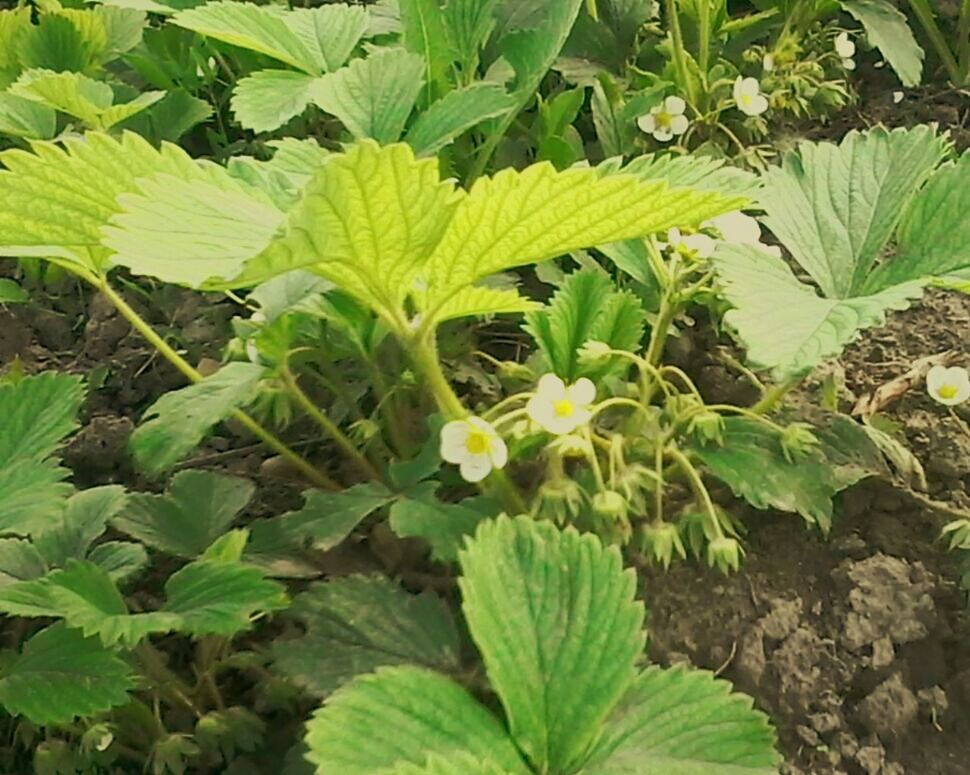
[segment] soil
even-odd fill
[[[956,775],[970,770],[970,617],[958,583],[957,561],[938,540],[948,516],[884,482],[866,481],[841,495],[831,535],[826,538],[808,530],[797,516],[756,511],[738,503],[727,504],[747,525],[746,558],[741,572],[727,577],[690,562],[665,572],[641,567],[642,593],[650,614],[648,658],[664,665],[683,661],[716,671],[752,697],[777,726],[787,773],[866,775]],[[92,387],[81,427],[64,454],[79,487],[119,481],[136,490],[155,486],[132,472],[126,451],[127,438],[144,408],[165,391],[181,385],[183,380],[146,345],[100,296],[70,289],[57,297],[0,311],[0,368],[19,358],[28,373],[55,368],[84,374]],[[900,374],[918,357],[951,349],[970,355],[970,297],[934,291],[908,311],[893,314],[885,327],[866,334],[834,367],[845,374],[844,404]],[[889,409],[926,469],[929,495],[957,509],[970,508],[970,442],[951,418],[920,391],[913,391]],[[219,356],[233,308],[219,298],[166,289],[165,302],[142,305],[148,318],[174,336],[193,361]],[[255,478],[261,485],[261,500],[250,513],[258,517],[293,505],[300,487],[281,483],[263,451],[228,430],[199,451],[195,463]],[[377,531],[365,559],[357,557],[350,563],[386,564]],[[958,145],[970,145],[958,110],[950,119]],[[880,103],[863,114],[838,119],[856,126],[869,123]],[[938,93],[929,103],[934,112],[951,97]],[[840,135],[846,128],[838,124],[825,128],[827,136]],[[896,113],[899,123],[914,123],[913,116]],[[899,107],[923,112],[923,103]],[[720,397],[744,402],[743,395],[724,396]]]

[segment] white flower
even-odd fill
[[[555,374],[545,374],[539,380],[535,396],[529,400],[526,410],[531,419],[549,432],[558,435],[567,434],[572,432],[589,421],[591,414],[589,407],[595,399],[596,388],[590,379],[582,378],[572,385],[568,386]]]
[[[676,135],[682,135],[686,132],[689,125],[687,117],[683,115],[686,108],[686,103],[681,97],[669,96],[660,104],[651,109],[650,113],[639,118],[637,123],[641,130],[651,135],[660,142],[668,142]]]
[[[669,229],[667,236],[668,242],[658,244],[661,249],[666,248],[679,253],[687,258],[698,259],[704,259],[710,257],[714,250],[715,242],[710,236],[700,233],[689,234],[685,235],[677,228]]]
[[[855,44],[849,37],[848,32],[842,32],[834,39],[834,45],[836,53],[842,60],[842,66],[847,70],[854,70],[856,65],[853,58],[856,52],[856,48]]]
[[[507,462],[508,456],[507,446],[490,424],[480,418],[472,416],[462,420],[449,422],[442,428],[440,436],[440,455],[447,462],[459,465],[462,477],[468,482],[478,482],[485,478],[493,469],[502,469]]]
[[[903,91],[894,91],[892,95],[892,99],[894,104],[898,104],[902,102],[905,96]]]
[[[767,98],[761,94],[758,79],[751,77],[745,78],[738,76],[735,82],[733,95],[738,109],[749,116],[756,116],[765,112],[768,108]]]
[[[927,389],[931,397],[938,402],[947,406],[957,405],[970,399],[970,375],[964,367],[946,367],[938,365],[931,368],[927,374],[926,383]]]
[[[769,254],[781,256],[780,247],[766,245],[761,242],[761,228],[759,222],[754,218],[739,211],[733,211],[716,217],[703,223],[702,228],[712,228],[720,232],[722,241],[734,244],[757,246]]]
[[[763,63],[763,70],[766,72],[770,72],[774,70],[775,66],[775,61],[773,55],[769,53],[766,53],[763,58],[762,65]]]

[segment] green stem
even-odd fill
[[[371,463],[356,447],[353,443],[343,432],[306,394],[299,385],[297,380],[288,367],[284,365],[280,371],[280,375],[284,383],[304,412],[320,426],[336,443],[340,448],[356,465],[360,471],[367,479],[381,481],[381,475]]]
[[[946,69],[950,78],[956,86],[963,86],[961,69],[935,19],[934,13],[927,0],[909,0],[910,5]]]
[[[94,284],[107,297],[123,316],[150,344],[191,382],[195,383],[203,381],[203,375],[193,367],[160,336],[152,328],[109,284],[106,279],[100,279]],[[335,491],[342,489],[336,482],[313,466],[250,416],[241,410],[234,410],[232,416],[271,449],[284,458],[312,482],[321,488]]]
[[[708,77],[710,54],[711,27],[710,12],[710,4],[711,0],[701,0],[699,7],[699,42],[698,63],[702,80],[706,88]],[[706,105],[698,106],[706,110]]]
[[[720,539],[724,537],[715,505],[714,504],[699,472],[686,455],[675,447],[669,447],[666,451],[667,456],[671,457],[685,475],[695,496],[703,507],[709,518],[716,537]]]
[[[960,12],[957,31],[958,40],[957,45],[959,72],[960,70],[960,85],[966,84],[970,73],[970,0],[963,0]]]
[[[655,448],[655,474],[656,478],[655,489],[655,512],[653,521],[655,525],[660,525],[663,521],[663,508],[665,481],[664,478],[664,448],[662,444],[658,444]]]
[[[373,387],[377,395],[378,410],[387,428],[396,453],[399,457],[408,458],[414,454],[414,445],[400,422],[401,410],[400,402],[388,386],[383,373],[373,360],[365,356],[369,376]]]
[[[766,414],[774,410],[784,397],[795,387],[802,382],[801,378],[794,378],[775,384],[764,393],[762,397],[750,410],[756,414]]]
[[[684,42],[678,13],[676,0],[666,0],[666,11],[671,40],[672,56],[675,68],[681,89],[691,103],[696,105],[697,101],[693,83],[690,79],[685,56]]]

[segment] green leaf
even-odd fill
[[[694,155],[644,154],[623,167],[621,159],[609,159],[596,168],[602,172],[619,173],[631,175],[642,181],[664,180],[670,188],[687,188],[718,193],[726,197],[758,199],[762,181],[754,174],[727,164],[726,160],[707,156]],[[739,209],[745,202],[739,202],[733,209]]]
[[[33,69],[25,72],[10,88],[10,94],[37,101],[52,109],[66,113],[80,120],[92,129],[107,129],[139,113],[157,102],[165,96],[165,92],[155,91],[142,93],[128,103],[114,105],[114,92],[109,85],[78,73]]]
[[[465,132],[487,119],[499,117],[515,107],[515,100],[499,85],[481,82],[452,91],[422,112],[407,133],[405,139],[418,156],[431,156]]]
[[[28,293],[16,281],[6,278],[0,278],[0,304],[9,304],[24,303],[28,302],[30,298]]]
[[[42,68],[61,72],[65,71],[80,72],[88,70],[101,56],[107,43],[107,37],[103,26],[99,29],[101,40],[94,40],[91,35],[87,36],[64,12],[56,14],[50,13],[40,15],[37,24],[29,26],[21,32],[16,42],[16,51],[20,66],[25,69]]]
[[[463,775],[510,775],[508,770],[490,761],[478,759],[470,754],[460,753],[454,753],[441,756],[432,754],[424,765],[410,763],[402,764],[388,771],[387,775],[454,775],[459,772]]]
[[[316,81],[313,92],[313,100],[322,110],[337,117],[356,140],[371,138],[382,144],[393,143],[400,138],[422,87],[423,59],[400,48],[387,48],[378,50],[365,59],[355,59],[346,67],[322,77]]]
[[[102,646],[96,638],[84,638],[79,632],[58,624],[39,632],[26,643],[22,653],[7,665],[0,680],[0,701],[11,714],[24,716],[37,725],[68,723],[78,716],[86,717],[126,703],[128,699],[127,692],[136,685],[130,668],[126,662]]]
[[[395,502],[390,510],[389,523],[396,534],[402,537],[422,538],[430,545],[432,558],[440,562],[455,562],[466,537],[472,536],[482,521],[495,515],[501,511],[499,504],[490,498],[476,497],[466,499],[459,503],[448,503],[439,500],[434,494],[439,484],[431,482],[422,485]]]
[[[27,6],[17,8],[12,8],[0,10],[0,74],[9,71],[19,72],[21,65],[18,54],[17,43],[31,27],[31,19],[32,9]]]
[[[52,456],[64,438],[77,428],[76,417],[84,398],[80,380],[73,376],[49,372],[0,385],[0,414],[4,419],[4,431],[0,436],[0,533],[28,534],[46,527],[59,511],[64,500],[72,492],[72,487],[62,481],[69,474]]]
[[[495,25],[494,12],[499,0],[446,0],[442,13],[443,19],[448,31],[448,38],[454,48],[455,56],[464,73],[474,72],[478,62],[480,50],[484,47]]]
[[[558,172],[550,164],[540,163],[521,171],[507,169],[490,178],[480,178],[461,202],[428,263],[429,288],[427,305],[430,317],[436,320],[437,312],[453,295],[482,278],[515,267],[539,262],[580,249],[665,230],[678,225],[697,222],[732,209],[732,202],[714,193],[703,193],[686,189],[668,190],[663,182],[643,183],[627,175],[603,175],[594,170],[574,168]]]
[[[201,554],[218,538],[224,534],[250,501],[255,491],[254,485],[247,480],[203,470],[187,470],[178,473],[172,479],[164,495],[141,493],[129,495],[127,508],[111,522],[114,527],[153,548],[180,557],[193,558]]]
[[[489,678],[503,705],[515,743],[538,771],[565,772],[577,768],[600,733],[601,725],[632,683],[645,643],[643,606],[635,601],[636,574],[623,570],[620,552],[614,547],[606,549],[594,535],[581,535],[572,528],[560,532],[554,525],[524,517],[513,520],[502,517],[482,524],[461,553],[463,610],[472,636],[482,654]]]
[[[56,134],[56,115],[52,109],[35,101],[6,92],[0,92],[0,133],[28,139],[50,139]]]
[[[107,524],[127,503],[127,494],[121,485],[108,485],[88,489],[74,494],[66,502],[62,513],[33,536],[34,543],[49,567],[62,567],[68,559],[84,560],[93,542],[104,532]]]
[[[905,87],[914,87],[919,85],[921,78],[925,53],[916,40],[904,14],[887,0],[842,0],[841,5],[851,15],[864,26],[869,42],[878,48]]]
[[[777,772],[781,759],[774,749],[775,735],[765,715],[753,709],[751,698],[731,692],[730,682],[715,679],[710,672],[677,667],[666,670],[651,666],[641,674],[612,715],[580,775],[729,775],[771,775]]]
[[[819,296],[814,288],[799,281],[782,258],[749,245],[721,244],[713,258],[724,297],[736,307],[725,314],[724,321],[746,348],[748,361],[756,367],[771,369],[774,378],[781,380],[804,374],[828,359],[835,357],[865,329],[883,325],[888,311],[906,309],[912,300],[921,296],[924,283],[916,281],[895,285],[875,294],[844,299],[830,299]]]
[[[148,110],[125,122],[124,126],[150,139],[157,145],[163,142],[174,143],[196,126],[213,116],[213,109],[209,103],[192,95],[184,89],[175,89],[167,92],[164,98],[157,102]]]
[[[575,382],[579,375],[579,350],[592,336],[594,327],[608,300],[616,291],[608,273],[597,269],[587,268],[568,275],[559,289],[544,308],[526,314],[525,328],[534,338],[551,370],[568,383]]]
[[[911,280],[965,273],[970,269],[970,225],[964,215],[970,202],[970,193],[967,186],[970,181],[970,154],[965,153],[956,163],[942,167],[915,196],[903,214],[898,230],[896,255],[885,261],[869,278],[865,288],[870,291],[882,290]]]
[[[106,646],[122,645],[131,649],[150,634],[168,632],[179,627],[180,619],[176,616],[160,612],[130,614],[126,605],[114,582],[105,570],[92,562],[69,560],[63,570],[55,571],[45,579],[52,606],[70,627],[80,629],[85,636],[97,635]]]
[[[312,101],[318,77],[292,71],[265,69],[239,80],[233,93],[231,104],[235,117],[243,127],[258,132],[273,131],[296,116],[302,114]]]
[[[145,547],[138,543],[119,541],[108,541],[97,546],[89,553],[87,559],[102,569],[117,583],[122,584],[142,571],[148,564],[148,557]]]
[[[435,159],[415,160],[410,147],[400,144],[382,148],[371,142],[363,142],[344,154],[332,156],[305,188],[303,201],[290,214],[285,237],[269,250],[316,259],[313,269],[396,323],[403,300],[411,293],[427,258],[439,240],[458,201],[452,182],[440,182]]]
[[[29,540],[8,538],[10,539],[0,539],[0,588],[22,581],[28,581],[37,579],[45,575],[48,569],[43,557]]]
[[[164,281],[198,287],[226,287],[221,278],[234,279],[244,285],[247,281],[238,279],[247,257],[257,254],[267,246],[284,220],[284,215],[262,191],[257,190],[217,168],[208,181],[178,179],[163,175],[138,181],[139,193],[119,197],[123,211],[114,216],[103,230],[105,245],[115,250],[114,263],[128,267],[133,273],[153,276]]]
[[[429,756],[440,755],[446,757],[462,754],[491,761],[512,775],[526,775],[529,771],[500,722],[462,687],[439,674],[417,667],[382,667],[375,673],[361,677],[335,693],[307,724],[308,759],[317,767],[317,773],[338,772],[342,775],[378,775],[396,766],[425,764]]]
[[[344,65],[365,33],[368,25],[368,11],[363,7],[344,4],[329,4],[320,7],[312,8],[297,8],[285,16],[286,23],[300,39],[311,53],[318,68],[324,72],[333,72]]]
[[[402,40],[406,49],[422,57],[424,61],[424,82],[427,92],[426,103],[430,103],[433,97],[435,84],[447,83],[449,69],[455,59],[455,53],[451,45],[445,20],[439,0],[398,0],[399,10],[402,27]]]
[[[170,468],[196,447],[213,427],[230,415],[232,411],[252,400],[265,370],[261,365],[235,361],[226,365],[213,375],[199,382],[164,395],[145,412],[143,423],[132,434],[130,444],[137,465],[147,473],[158,474]]]
[[[179,630],[194,635],[218,635],[231,636],[250,627],[254,616],[286,607],[288,602],[282,585],[265,578],[261,570],[245,564],[205,560],[199,560],[186,566],[171,576],[165,584],[166,602],[161,612],[179,615]]]
[[[745,417],[729,417],[724,420],[723,445],[692,443],[692,450],[711,474],[728,485],[735,494],[758,509],[775,509],[799,514],[810,524],[818,525],[823,532],[827,532],[831,524],[833,509],[832,498],[843,487],[829,463],[816,451],[803,456],[795,462],[790,462],[784,457],[779,432],[761,423]]]
[[[383,576],[351,576],[315,585],[295,599],[291,611],[305,626],[307,634],[296,640],[278,640],[274,646],[275,668],[315,696],[324,697],[356,676],[386,665],[412,664],[455,674],[460,670],[458,632],[446,605],[431,592],[413,596]]]
[[[851,131],[838,146],[830,143],[802,143],[797,153],[786,156],[781,167],[772,169],[765,175],[765,189],[761,200],[767,214],[766,223],[818,285],[828,299],[852,298],[862,289],[877,257],[891,236],[902,211],[942,159],[947,149],[947,139],[936,134],[934,127],[924,126],[890,131],[879,128],[862,133]]]
[[[258,6],[252,3],[230,2],[211,2],[195,8],[181,11],[173,16],[170,22],[176,25],[229,44],[260,53],[290,65],[312,75],[318,74],[323,68],[295,31],[287,22],[287,13],[271,6]]]
[[[101,227],[121,208],[117,200],[119,194],[136,190],[135,180],[159,172],[181,177],[205,178],[201,168],[176,146],[164,143],[158,151],[134,133],[124,133],[119,140],[101,133],[89,132],[83,136],[66,139],[60,144],[40,143],[33,145],[33,152],[11,149],[0,154],[0,161],[6,169],[0,171],[0,255],[54,257],[99,274],[104,268],[108,252],[101,247]]]
[[[435,317],[438,323],[457,318],[472,316],[479,316],[528,312],[534,310],[540,305],[523,297],[516,290],[491,288],[476,285],[458,291],[438,308]]]

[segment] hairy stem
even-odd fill
[[[961,69],[936,21],[934,13],[927,0],[909,0],[909,4],[935,49],[937,54],[943,63],[952,82],[957,86],[963,86]]]
[[[191,382],[196,383],[203,380],[203,376],[163,339],[109,284],[106,279],[100,279],[95,285],[107,297],[123,316],[150,344]],[[340,490],[341,488],[336,482],[312,465],[245,412],[237,409],[231,415],[271,449],[284,458],[312,482],[323,489]]]
[[[684,42],[678,12],[676,0],[666,0],[666,12],[671,41],[672,57],[680,87],[693,105],[697,106],[697,96],[693,87],[693,83],[690,79],[686,61]]]
[[[724,537],[717,511],[709,492],[699,472],[687,456],[674,446],[667,448],[666,453],[678,466],[686,477],[693,493],[707,514],[713,530],[717,538]]]

